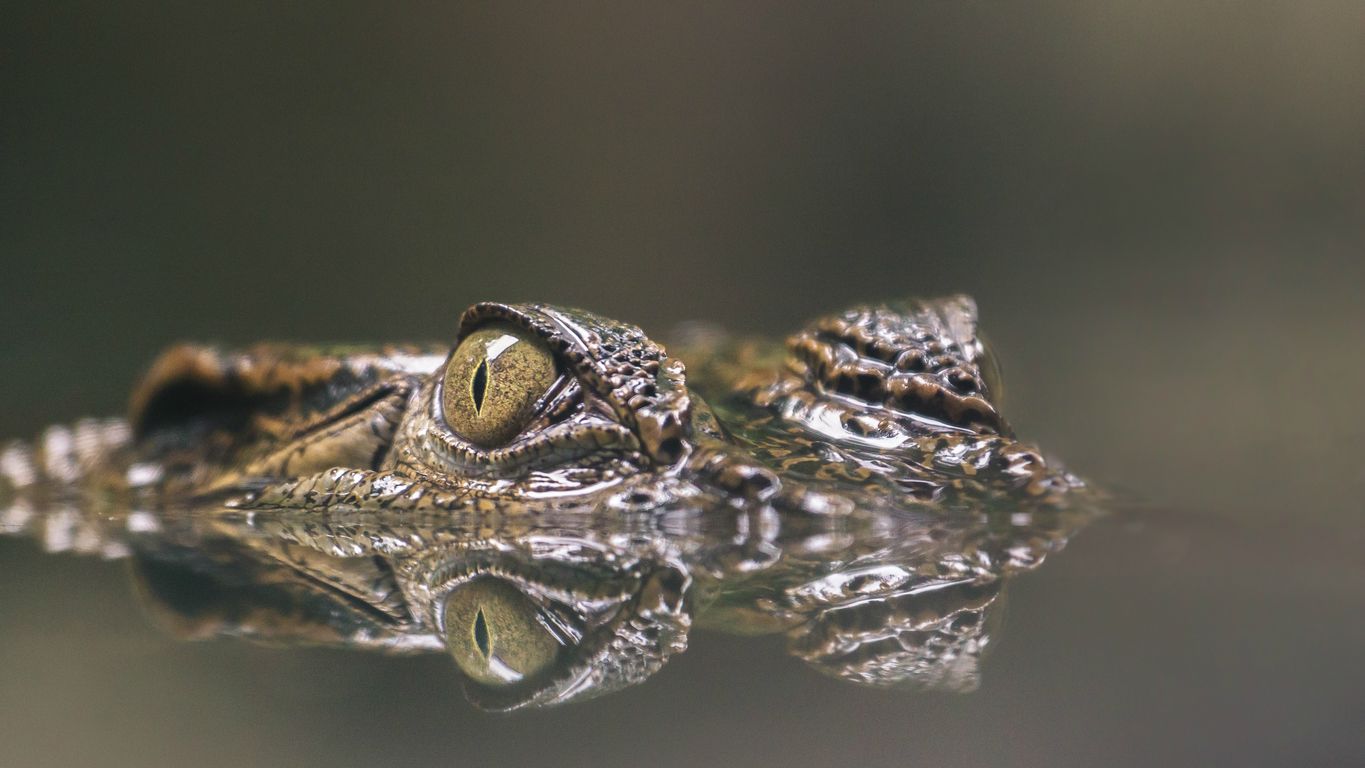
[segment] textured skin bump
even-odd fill
[[[993,405],[978,363],[984,351],[976,334],[976,309],[973,300],[962,295],[934,301],[912,301],[856,307],[842,313],[822,318],[790,338],[787,344],[793,372],[802,377],[812,390],[823,395],[836,394],[869,405],[922,416],[985,433],[1008,434],[1008,427]]]

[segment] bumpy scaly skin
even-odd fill
[[[755,399],[761,406],[792,397],[809,407],[810,400],[794,395],[814,381],[823,393],[838,393],[901,417],[876,419],[856,408],[842,409],[838,416],[841,427],[869,438],[940,431],[952,426],[979,433],[1008,434],[1008,429],[989,398],[979,363],[985,352],[975,333],[975,305],[966,297],[959,296],[936,302],[909,302],[856,308],[842,314],[820,319],[788,341],[789,367],[793,374]]]
[[[393,651],[432,650],[447,641],[439,609],[450,592],[475,577],[507,580],[565,627],[571,644],[552,671],[505,691],[469,683],[470,696],[483,707],[501,709],[562,703],[639,683],[684,647],[692,621],[735,631],[786,631],[793,654],[825,673],[864,684],[970,689],[1006,576],[1035,567],[1089,517],[1083,485],[1016,440],[997,408],[998,386],[976,332],[975,305],[961,297],[861,307],[817,320],[780,345],[692,328],[669,353],[634,327],[585,312],[542,305],[478,304],[464,314],[459,338],[491,323],[513,326],[548,347],[563,374],[522,434],[496,449],[476,446],[446,425],[440,406],[445,349],[418,347],[324,350],[268,344],[238,353],[182,346],[163,355],[135,396],[131,429],[116,421],[91,422],[0,452],[0,522],[9,532],[34,532],[56,550],[73,546],[138,556],[144,592],[183,634],[229,633],[270,640],[354,645]],[[186,569],[215,585],[208,599],[168,598],[167,585]]]

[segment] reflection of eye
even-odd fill
[[[493,447],[505,444],[521,432],[533,416],[536,403],[554,383],[556,376],[554,358],[542,343],[524,332],[507,326],[494,326],[478,330],[468,335],[454,351],[446,369],[442,393],[442,409],[446,422],[462,437],[482,447]]]
[[[558,658],[561,645],[543,622],[538,607],[515,587],[503,580],[485,577],[474,580],[455,588],[446,599],[443,616],[446,644],[460,669],[476,682],[491,686],[510,685],[538,675]]]

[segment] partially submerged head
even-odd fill
[[[421,367],[376,362],[347,385],[355,404],[328,411],[324,429],[280,446],[252,466],[297,469],[303,445],[316,474],[253,485],[239,507],[289,509],[304,516],[302,525],[279,527],[290,547],[305,543],[336,559],[376,558],[370,569],[308,566],[308,574],[356,576],[347,593],[364,601],[384,593],[386,617],[398,620],[378,635],[408,632],[447,647],[477,705],[502,710],[579,700],[642,682],[685,647],[693,616],[753,574],[764,579],[763,598],[728,607],[756,625],[789,632],[792,652],[822,671],[861,683],[964,687],[973,677],[1002,572],[962,538],[904,539],[935,531],[925,518],[971,520],[991,510],[1062,505],[1079,481],[1046,465],[1037,451],[1016,441],[999,410],[999,375],[976,329],[975,307],[968,298],[864,306],[814,321],[781,345],[714,334],[695,336],[680,346],[690,369],[635,327],[576,310],[541,305],[477,304],[464,314],[455,343],[443,361],[425,358]],[[178,370],[167,382],[191,381],[235,420],[269,423],[252,405],[263,391],[257,375],[280,366],[250,366]],[[310,358],[270,387],[329,404],[342,375]],[[180,398],[154,397],[151,424],[177,425]],[[744,549],[697,527],[716,518],[733,525]],[[903,580],[864,579],[863,567],[908,573]],[[844,523],[855,518],[876,530],[853,535]],[[323,526],[325,514],[371,516]]]

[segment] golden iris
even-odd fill
[[[556,376],[554,359],[543,343],[521,330],[507,326],[491,326],[476,331],[467,336],[455,350],[446,368],[442,394],[442,411],[449,426],[466,439],[484,448],[504,445],[521,432],[534,415],[536,404],[554,383]]]
[[[446,600],[443,611],[446,644],[456,663],[463,672],[477,682],[492,686],[511,685],[540,674],[555,661],[562,646],[541,620],[539,610],[533,602],[514,586],[498,578],[482,577],[455,588]]]

